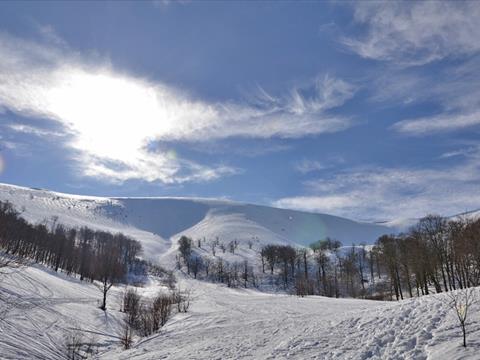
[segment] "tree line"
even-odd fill
[[[226,261],[222,257],[216,256],[215,247],[218,246],[222,249],[222,245],[217,239],[212,243],[216,244],[212,248],[213,259],[209,257],[204,257],[193,251],[194,241],[186,236],[182,236],[178,242],[178,246],[179,256],[177,256],[177,269],[185,268],[188,275],[192,276],[196,279],[202,279],[226,284],[229,287],[257,287],[257,277],[254,271],[254,267],[247,260],[230,262]],[[229,250],[233,255],[238,246],[238,242],[231,242],[231,249]],[[201,248],[201,242],[197,243],[198,248]]]
[[[385,235],[379,238],[374,248],[384,266],[388,278],[397,300],[413,296],[428,295],[433,289],[437,293],[478,286],[480,282],[480,219],[476,220],[464,218],[449,220],[440,216],[430,215],[423,218],[406,233],[398,235]]]
[[[254,250],[251,243],[247,243],[249,250],[257,252],[259,263],[250,264],[248,260],[234,261],[227,261],[214,250],[218,246],[221,250],[222,244],[217,237],[213,242],[214,246],[209,246],[212,251],[212,256],[201,256],[198,250],[202,247],[200,241],[195,242],[186,236],[182,236],[179,240],[177,263],[178,268],[184,268],[188,274],[197,279],[223,283],[230,287],[267,287],[297,294],[302,296],[314,294],[328,296],[348,296],[355,297],[360,296],[360,291],[357,291],[357,287],[361,287],[359,280],[357,263],[361,252],[366,252],[363,247],[355,248],[346,255],[339,251],[342,245],[339,241],[328,239],[312,244],[312,249],[288,245],[270,244]],[[237,242],[232,242],[237,249],[241,245]],[[233,249],[228,251],[234,256]]]
[[[202,244],[201,240],[195,242],[184,235],[179,241],[179,254],[177,263],[179,268],[184,267],[193,277],[227,284],[227,286],[259,287],[270,284],[298,295],[319,295],[331,297],[346,297],[380,299],[400,299],[428,294],[435,290],[436,293],[478,286],[480,281],[480,220],[462,219],[447,219],[433,214],[420,219],[408,232],[396,235],[383,235],[371,246],[363,244],[344,247],[340,241],[328,238],[314,243],[308,248],[271,244],[253,250],[250,243],[247,248],[258,253],[258,264],[249,264],[247,260],[228,262],[212,249],[212,256],[201,256],[195,247],[201,248]],[[210,245],[210,249],[222,245],[217,238]],[[242,245],[235,242],[235,248]],[[204,248],[208,248],[203,239]]]
[[[113,284],[124,281],[130,268],[136,264],[137,256],[141,253],[142,248],[139,242],[120,233],[112,234],[108,232],[95,230],[85,227],[79,229],[69,228],[57,223],[57,218],[53,219],[51,224],[31,224],[21,217],[9,202],[0,202],[0,247],[5,254],[29,259],[37,263],[43,264],[57,271],[61,269],[68,274],[78,274],[81,280],[98,281],[103,295],[101,309],[105,310],[107,293]]]

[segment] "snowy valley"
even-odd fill
[[[191,297],[191,306],[187,313],[177,313],[155,334],[145,337],[134,336],[131,348],[125,351],[121,344],[124,314],[121,310],[126,285],[116,284],[108,294],[109,304],[105,312],[98,308],[102,294],[94,284],[34,263],[2,272],[0,291],[5,302],[0,327],[1,334],[0,349],[1,359],[65,359],[69,340],[92,344],[92,357],[106,359],[281,359],[285,358],[306,359],[475,359],[480,344],[475,340],[480,334],[479,311],[475,308],[468,323],[470,347],[461,348],[461,333],[454,314],[449,307],[446,294],[430,295],[397,302],[330,298],[319,296],[298,297],[281,290],[229,287],[224,284],[193,279],[184,268],[178,269],[178,239],[185,235],[195,240],[205,239],[204,247],[195,250],[211,257],[207,239],[239,242],[237,253],[217,249],[217,256],[225,261],[248,260],[253,266],[260,267],[259,249],[270,244],[292,245],[300,248],[326,236],[349,242],[373,243],[377,237],[396,229],[352,221],[327,215],[312,214],[223,201],[195,199],[115,199],[76,196],[6,185],[0,185],[0,201],[10,201],[24,218],[33,223],[56,221],[70,227],[85,226],[114,233],[120,232],[139,240],[144,248],[143,256],[163,267],[174,271],[180,289],[188,289]],[[135,291],[148,299],[167,287],[153,276],[149,276]]]
[[[478,360],[480,355],[480,0],[403,1],[399,0],[247,0],[143,0],[101,1],[1,0],[0,5],[0,360]]]

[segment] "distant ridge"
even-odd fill
[[[306,246],[315,241],[329,237],[340,240],[346,245],[365,243],[372,244],[382,234],[396,232],[395,227],[378,224],[359,222],[331,215],[305,212],[236,202],[227,200],[169,197],[107,197],[72,195],[36,188],[28,188],[5,184],[0,184],[0,200],[9,201],[20,211],[25,219],[31,222],[42,222],[57,216],[60,223],[74,227],[85,225],[113,232],[123,232],[143,242],[146,257],[159,258],[171,253],[179,236],[184,234],[193,238],[218,239],[227,242],[235,240],[240,243],[254,241],[257,247],[270,243],[276,243]]]

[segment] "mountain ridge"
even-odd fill
[[[182,235],[188,235],[194,239],[203,238],[208,240],[218,238],[224,242],[236,241],[242,243],[255,242],[257,247],[272,243],[306,246],[315,241],[328,237],[338,239],[346,245],[365,243],[372,244],[381,234],[396,232],[395,228],[371,223],[360,222],[332,215],[284,209],[227,200],[178,197],[105,197],[68,194],[42,189],[35,189],[0,183],[0,200],[11,202],[26,220],[34,223],[47,221],[55,216],[60,223],[73,227],[85,226],[113,232],[122,232],[139,240],[142,244],[148,257],[156,259],[168,253],[173,253],[170,249],[176,246],[176,240]]]

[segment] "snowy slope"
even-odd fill
[[[479,359],[480,344],[477,340],[480,334],[480,315],[478,306],[473,310],[468,327],[470,347],[465,350],[461,345],[461,332],[454,314],[446,304],[444,294],[415,298],[399,302],[383,302],[347,299],[336,299],[314,296],[305,298],[283,295],[262,294],[254,291],[226,289],[214,284],[193,285],[197,297],[191,312],[187,317],[168,323],[161,333],[138,344],[131,351],[111,351],[104,357],[110,359],[239,359],[373,359],[377,360],[396,359],[400,360],[411,359]]]
[[[264,293],[249,289],[229,289],[222,285],[196,281],[178,274],[181,288],[193,290],[193,302],[188,314],[176,314],[159,333],[147,338],[137,338],[133,348],[127,351],[121,349],[119,337],[122,315],[119,311],[123,287],[113,287],[109,294],[106,314],[98,308],[101,292],[92,284],[34,265],[0,276],[0,359],[63,359],[65,355],[65,336],[75,331],[83,334],[84,341],[93,341],[98,345],[99,359],[307,359],[478,359],[480,328],[479,303],[472,311],[468,326],[470,348],[461,348],[461,334],[454,315],[447,307],[444,294],[406,300],[401,302],[382,302],[348,299],[334,299],[315,296],[300,298],[293,296]],[[0,184],[0,200],[10,200],[28,221],[36,222],[56,216],[60,222],[72,226],[86,225],[115,232],[121,231],[140,240],[146,249],[146,255],[156,259],[165,258],[174,251],[176,239],[183,233],[195,237],[218,237],[224,240],[256,241],[256,246],[269,242],[288,243],[307,243],[310,237],[344,235],[350,239],[368,235],[372,232],[390,232],[389,228],[369,225],[320,214],[312,214],[230,202],[199,199],[116,199],[67,195]],[[148,296],[163,289],[158,283],[150,282],[138,291]],[[248,257],[254,257],[256,251],[243,247],[238,251]]]
[[[107,315],[99,309],[100,291],[93,285],[65,275],[55,273],[39,265],[4,273],[0,278],[0,359],[42,359],[55,360],[65,359],[67,336],[78,331],[83,335],[85,341],[93,341],[99,344],[99,349],[118,343],[118,335],[121,324],[121,314],[117,311],[120,307],[120,292],[118,288],[113,289],[107,304],[109,310]]]
[[[0,184],[0,200],[12,202],[27,220],[32,222],[51,221],[52,217],[58,217],[58,221],[69,226],[87,225],[91,227],[115,232],[120,231],[141,241],[144,247],[146,256],[156,259],[167,253],[181,234],[185,234],[195,239],[204,238],[208,241],[218,237],[224,243],[236,240],[240,243],[254,241],[256,248],[269,243],[294,244],[307,245],[317,240],[330,237],[340,240],[346,245],[363,243],[373,243],[381,234],[393,232],[393,228],[374,224],[362,223],[330,215],[309,213],[219,200],[176,198],[113,198],[80,196]]]
[[[176,314],[159,333],[147,338],[137,338],[133,348],[127,351],[122,350],[119,340],[121,314],[118,310],[121,288],[113,288],[109,297],[109,310],[105,313],[98,309],[99,291],[92,285],[34,266],[11,274],[0,282],[0,293],[22,298],[21,306],[13,309],[0,322],[0,359],[64,359],[65,335],[76,329],[83,334],[84,341],[94,340],[98,345],[100,359],[253,359],[446,359],[479,359],[480,314],[478,305],[473,309],[469,323],[469,347],[465,350],[461,345],[461,334],[454,315],[445,304],[444,294],[423,297],[397,302],[382,302],[348,299],[334,299],[315,296],[304,298],[285,295],[276,295],[241,289],[230,289],[217,284],[200,282],[190,279],[181,279],[181,288],[192,288],[194,300],[188,314]],[[154,294],[160,287],[152,283],[139,291]]]
[[[408,230],[417,224],[421,218],[398,218],[393,220],[378,222],[376,224],[385,226],[395,230],[397,233],[410,231]],[[452,221],[469,219],[474,221],[480,219],[480,209],[473,209],[475,210],[466,211],[458,214],[448,215],[442,215],[448,220],[454,220]]]

